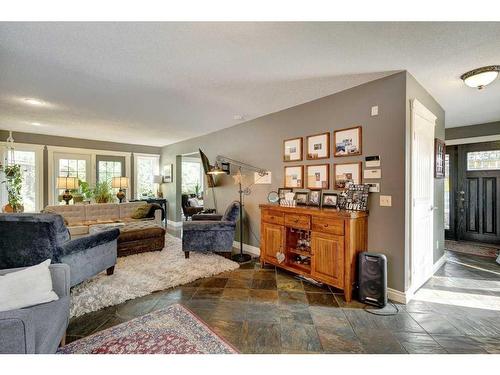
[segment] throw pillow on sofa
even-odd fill
[[[138,206],[131,216],[134,219],[141,219],[146,218],[149,212],[150,208],[149,204],[145,203],[144,205]]]
[[[155,203],[151,203],[150,205],[149,203],[149,209],[148,213],[146,217],[149,218],[154,218],[155,216],[155,212],[157,209],[161,209],[163,208],[159,205]]]
[[[23,308],[53,301],[60,299],[53,290],[52,279],[49,267],[51,260],[49,259],[39,264],[19,271],[9,273],[0,277],[0,312]]]

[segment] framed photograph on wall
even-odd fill
[[[303,166],[285,166],[284,171],[284,187],[287,188],[302,188],[303,186]]]
[[[306,188],[313,190],[314,189],[329,189],[329,180],[330,182],[329,174],[330,164],[323,164],[319,165],[306,165]]]
[[[303,137],[298,137],[300,138],[296,138],[288,139],[283,141],[283,161],[287,162],[294,161],[302,161],[303,150]]]
[[[349,184],[361,184],[362,162],[355,162],[353,163],[338,163],[334,164],[334,190],[345,190]]]
[[[322,191],[321,198],[321,206],[327,208],[337,208],[338,202],[338,193],[333,191]]]
[[[307,159],[309,160],[326,159],[330,157],[330,132],[315,135],[307,136]]]
[[[356,127],[349,128],[334,131],[334,141],[335,147],[334,156],[337,157],[349,156],[362,155],[362,129],[361,125]]]
[[[445,165],[446,149],[445,142],[439,139],[435,138],[435,177],[436,179],[440,179],[445,178]]]
[[[163,178],[163,182],[165,183],[169,183],[173,182],[173,164],[168,164],[163,166],[163,172],[162,170]]]
[[[310,190],[308,189],[296,189],[294,190],[296,203],[298,205],[307,205],[309,204],[310,194]]]

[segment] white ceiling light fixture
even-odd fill
[[[31,125],[36,126],[41,126],[41,123],[37,122],[31,122]]]
[[[500,70],[500,65],[494,65],[490,66],[487,66],[475,69],[465,73],[460,77],[464,82],[467,86],[481,90],[485,88],[485,86],[493,82],[498,77]]]
[[[30,105],[35,106],[43,106],[46,104],[42,101],[34,98],[23,98],[24,102]]]

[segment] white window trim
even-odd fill
[[[14,143],[14,149],[22,151],[31,151],[35,152],[35,169],[37,184],[35,195],[37,204],[36,205],[36,210],[39,212],[44,209],[43,204],[44,195],[43,182],[44,173],[43,166],[43,151],[45,147],[44,145],[31,144],[21,143]],[[5,161],[6,153],[5,155],[7,143],[5,142],[0,142],[0,155],[2,159],[2,163]]]
[[[203,167],[201,159],[196,157],[182,156],[181,164],[182,162],[199,163],[200,165],[200,189],[203,193],[204,189],[204,174]]]
[[[132,153],[103,150],[64,147],[56,146],[47,146],[48,154],[48,182],[49,186],[48,197],[48,204],[51,205],[57,204],[55,201],[55,166],[54,153],[80,154],[90,156],[91,163],[90,170],[90,185],[95,185],[96,179],[96,155],[103,155],[120,156],[125,157],[125,171],[126,177],[131,177],[131,157]],[[126,189],[126,200],[130,199],[130,189]]]
[[[134,159],[134,192],[135,196],[134,199],[140,199],[137,195],[138,191],[138,187],[137,180],[138,182],[137,163],[138,157],[148,157],[157,159],[158,165],[158,169],[157,173],[160,174],[160,168],[161,170],[160,161],[160,155],[158,154],[138,153],[133,153]]]

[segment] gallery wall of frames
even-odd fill
[[[305,205],[328,208],[339,208],[363,211],[367,210],[368,192],[379,188],[379,184],[363,184],[362,161],[350,161],[349,157],[362,155],[362,126],[353,126],[348,128],[301,137],[283,140],[284,185],[278,192],[281,205]],[[380,169],[367,169],[364,176],[372,179],[371,175],[381,179]],[[318,162],[310,164],[301,164],[304,160]],[[380,167],[380,161],[378,157],[370,157],[378,160],[378,164],[372,164]]]

